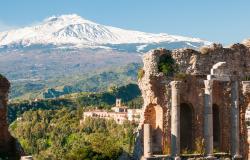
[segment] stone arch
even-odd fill
[[[192,151],[193,149],[193,115],[194,117],[193,106],[189,103],[181,103],[180,106],[180,148],[182,153],[184,150],[188,151]]]
[[[221,142],[221,128],[220,113],[220,109],[218,105],[217,104],[213,104],[213,108],[212,106],[213,112],[213,144],[215,149],[219,151],[220,150]]]
[[[144,117],[145,121],[144,123],[146,123],[150,124],[151,128],[152,140],[152,150],[154,154],[162,154],[163,142],[163,110],[161,106],[157,105],[151,105],[149,106],[148,106],[144,113]]]

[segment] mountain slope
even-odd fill
[[[209,44],[210,42],[195,38],[170,35],[164,33],[156,34],[142,32],[122,29],[103,25],[84,19],[77,15],[63,15],[61,16],[54,16],[46,19],[39,24],[10,31],[0,32],[0,73],[6,76],[12,82],[11,98],[35,98],[43,91],[47,89],[52,92],[54,89],[64,95],[64,91],[58,91],[58,88],[67,88],[67,94],[70,87],[70,92],[87,91],[101,91],[112,85],[124,85],[132,82],[136,82],[136,72],[138,68],[132,68],[133,75],[127,75],[125,72],[115,71],[121,67],[125,67],[135,63],[141,64],[141,54],[152,49],[159,48],[175,49],[184,47],[197,49],[198,47]]]
[[[46,19],[38,25],[23,28],[15,30],[8,31],[0,33],[0,48],[4,49],[9,48],[22,48],[34,46],[46,46],[50,45],[58,47],[62,47],[85,48],[109,48],[114,49],[125,48],[121,45],[124,44],[134,46],[139,51],[146,47],[150,44],[164,44],[178,43],[182,42],[184,46],[194,48],[204,45],[210,44],[210,42],[206,41],[196,38],[192,38],[180,36],[170,35],[163,33],[159,34],[155,34],[142,32],[122,29],[109,26],[102,25],[85,19],[77,15],[73,14],[74,15],[64,15],[56,17],[54,16]],[[178,48],[177,46],[172,48]]]

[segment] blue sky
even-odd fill
[[[156,33],[165,32],[165,33],[188,36],[197,37],[211,41],[228,44],[241,41],[246,38],[250,38],[250,0],[165,0],[2,0],[0,3],[0,31],[11,28],[20,27],[33,24],[43,20],[45,18],[53,15],[70,14],[75,13],[87,19],[103,24],[109,25],[126,29],[130,29]]]

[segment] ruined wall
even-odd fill
[[[249,160],[250,156],[249,158],[250,155],[249,144],[247,143],[246,142],[248,138],[248,133],[246,133],[247,129],[247,126],[245,124],[245,115],[248,105],[249,107],[250,101],[250,83],[249,81],[247,82],[242,82],[241,85],[242,90],[240,98],[240,131],[240,140],[241,146],[240,144],[240,149],[243,154],[244,157],[248,157]]]
[[[181,91],[181,103],[190,103],[194,110],[192,128],[196,128],[193,131],[194,139],[198,137],[203,137],[203,119],[204,97],[204,79],[206,79],[206,75],[210,74],[210,70],[214,64],[223,61],[229,64],[229,68],[231,75],[237,76],[240,83],[246,76],[250,76],[250,49],[246,46],[242,44],[234,44],[228,48],[224,48],[218,44],[213,44],[210,46],[201,48],[200,51],[189,49],[178,49],[171,51],[160,49],[151,51],[143,56],[143,63],[144,61],[143,71],[144,75],[139,79],[138,83],[141,90],[144,101],[143,110],[144,108],[143,117],[141,120],[141,128],[143,123],[148,123],[152,125],[154,131],[156,128],[156,123],[161,130],[163,138],[161,143],[162,147],[162,153],[169,153],[170,141],[170,106],[171,97],[170,92],[170,81],[174,79],[173,77],[167,77],[162,73],[158,71],[158,65],[160,56],[164,54],[171,54],[173,58],[178,65],[179,72],[187,74],[184,85]],[[219,114],[221,126],[220,135],[220,150],[224,152],[229,152],[230,148],[230,132],[231,128],[230,121],[230,105],[231,101],[230,96],[230,83],[220,82],[215,82],[213,88],[213,94],[214,102],[219,108]],[[247,131],[245,126],[244,115],[246,109],[243,104],[245,98],[241,98],[240,111],[240,117],[241,121],[240,128],[241,145],[241,150],[245,157],[248,152],[243,146],[247,144]],[[156,106],[162,109],[157,113],[151,110]],[[194,143],[192,147],[196,147]]]
[[[229,153],[230,152],[230,148],[231,126],[231,122],[230,124],[231,118],[231,104],[230,106],[231,101],[230,94],[231,94],[230,90],[231,86],[230,87],[230,82],[227,82],[215,81],[213,85],[213,104],[217,106],[218,107],[219,115],[219,121],[217,122],[213,122],[218,125],[219,125],[220,130],[219,131],[219,150],[217,151]]]
[[[153,52],[144,56],[144,67],[142,68],[147,68],[147,70],[144,70],[144,74],[142,78],[139,82],[139,86],[144,86],[140,88],[143,93],[142,95],[144,100],[143,110],[142,114],[143,114],[141,122],[141,124],[146,123],[147,123],[151,124],[153,139],[152,137],[153,145],[153,151],[156,153],[162,153],[164,150],[165,142],[164,137],[169,137],[166,135],[165,128],[164,124],[168,124],[166,117],[164,113],[168,113],[167,107],[163,107],[163,106],[167,106],[167,90],[166,83],[163,82],[166,81],[166,77],[161,73],[158,72],[158,66],[157,64],[159,60],[159,56],[164,52],[159,51],[161,50],[157,50]]]
[[[207,46],[203,47],[198,51],[190,49],[179,49],[173,50],[171,54],[178,64],[179,64],[181,73],[182,72],[187,73],[194,75],[196,74],[205,75],[209,74],[212,67],[212,66],[218,62],[225,62],[230,65],[230,69],[234,74],[238,75],[243,78],[246,75],[250,75],[250,55],[249,48],[242,44],[235,44],[231,46],[229,47],[231,48],[223,48],[221,45],[217,44],[212,44],[211,46]]]
[[[203,128],[198,126],[202,126],[203,124],[203,118],[202,114],[203,112],[204,96],[203,90],[204,86],[203,79],[202,81],[203,76],[188,76],[183,82],[181,92],[181,96],[180,103],[183,104],[183,103],[187,104],[191,107],[193,112],[192,119],[192,127],[189,128],[192,130],[192,135],[193,136],[189,137],[192,141],[192,147],[194,150],[195,146],[195,141],[199,140],[197,139],[203,137]],[[170,132],[170,128],[168,128],[168,132]]]
[[[10,84],[8,80],[4,77],[0,75],[0,156],[5,156],[10,158],[8,159],[20,159],[20,156],[24,154],[21,147],[17,141],[11,136],[8,130],[7,115],[7,110],[8,94],[10,86]]]
[[[183,104],[183,103],[187,104],[191,107],[193,112],[192,119],[192,127],[189,128],[192,129],[192,137],[188,137],[192,140],[192,147],[195,151],[196,148],[195,143],[203,137],[204,125],[204,114],[203,116],[204,110],[204,82],[205,76],[195,75],[197,76],[191,75],[193,76],[187,76],[183,82],[181,92],[181,98],[180,103]],[[219,121],[215,124],[220,125],[219,136],[219,147],[218,147],[220,152],[229,152],[230,148],[230,134],[231,134],[230,130],[231,126],[229,122],[230,122],[230,110],[231,112],[230,105],[231,100],[230,97],[230,82],[223,82],[215,81],[213,85],[213,104],[218,105],[219,113]],[[167,132],[170,132],[170,128],[171,127],[167,128]]]

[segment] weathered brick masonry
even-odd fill
[[[241,44],[235,44],[227,48],[223,48],[221,44],[213,44],[213,45],[201,48],[200,51],[189,49],[179,49],[171,51],[163,49],[159,49],[151,51],[143,56],[143,75],[139,80],[139,85],[142,92],[142,96],[144,100],[144,110],[143,117],[141,121],[140,129],[143,129],[143,124],[150,124],[152,140],[150,142],[152,149],[152,155],[157,154],[172,154],[177,143],[177,152],[179,144],[180,154],[187,150],[192,151],[197,150],[197,143],[205,138],[205,147],[205,151],[212,153],[211,148],[211,143],[214,151],[228,153],[232,156],[241,156],[246,160],[248,155],[247,130],[245,123],[245,112],[250,100],[249,96],[250,90],[245,89],[250,83],[247,83],[250,73],[250,49],[247,45]],[[172,113],[176,113],[177,117],[177,122],[171,122],[171,106],[173,95],[171,95],[171,81],[176,81],[173,77],[169,77],[158,71],[158,66],[160,57],[165,54],[170,54],[177,65],[180,73],[185,73],[185,77],[177,81],[181,81],[180,86],[175,86],[177,90],[172,93],[180,95],[174,100],[179,103],[176,112],[172,110]],[[143,130],[141,130],[135,151],[142,154],[143,146]],[[203,106],[206,104],[205,100],[212,103],[211,105],[212,112],[210,116]],[[204,79],[212,82],[211,88],[207,88],[204,83]],[[211,94],[212,99],[207,99],[205,89],[212,91]],[[171,130],[171,124],[180,126],[179,130]],[[173,133],[178,133],[177,140],[173,139]],[[232,131],[239,131],[239,139]],[[207,131],[206,126],[211,127],[213,132]],[[231,80],[223,80],[225,74]],[[235,118],[234,113],[239,113],[238,120]],[[214,76],[218,78],[211,79],[206,75]],[[235,83],[236,88],[232,88]],[[235,105],[236,109],[232,110]],[[214,67],[214,71],[210,70]],[[217,69],[215,64],[218,64]],[[212,138],[212,143],[209,138]],[[237,146],[237,139],[239,143]]]

